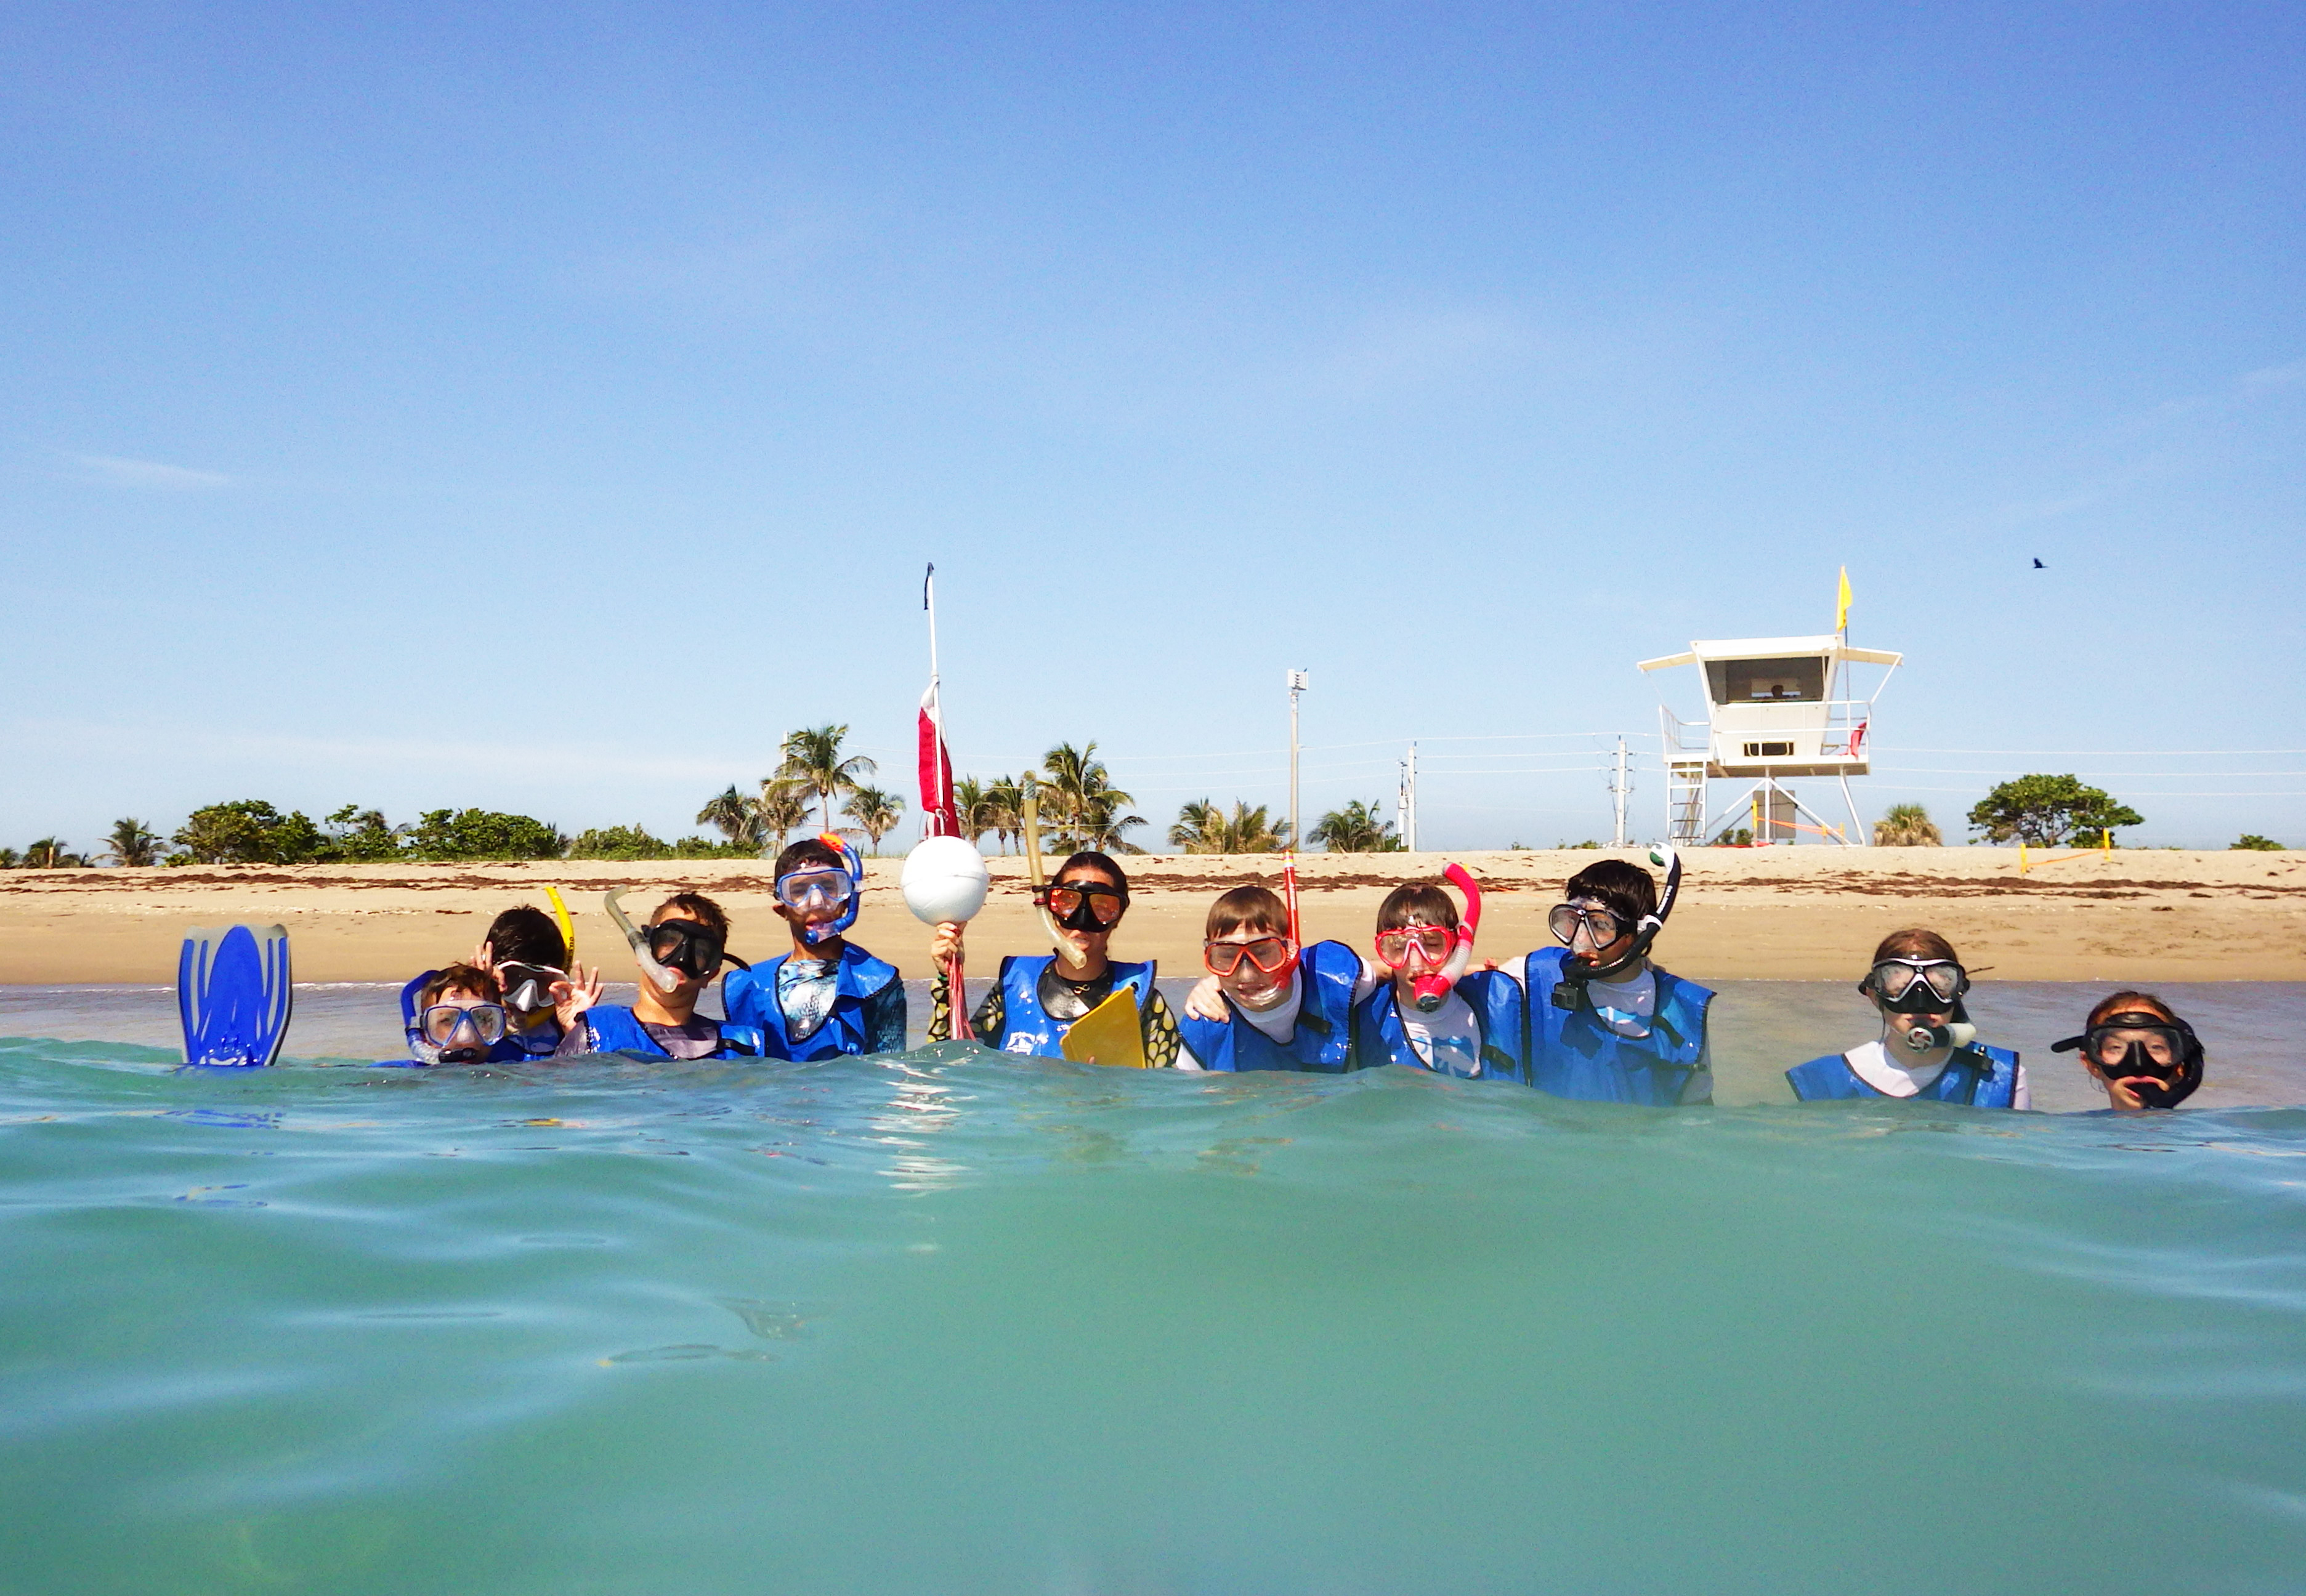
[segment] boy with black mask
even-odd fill
[[[1711,1103],[1712,1084],[1706,1028],[1712,992],[1656,967],[1645,955],[1659,921],[1657,885],[1647,871],[1630,862],[1603,858],[1571,878],[1548,924],[1560,945],[1529,953],[1523,969],[1531,1085],[1563,1097],[1668,1105]]]
[[[764,1041],[757,1028],[696,1014],[697,1003],[730,956],[726,950],[729,925],[725,912],[712,899],[688,892],[677,892],[653,909],[645,928],[634,927],[616,905],[627,888],[604,894],[606,909],[627,935],[643,974],[633,1005],[597,1003],[598,987],[577,994],[562,1009],[568,1030],[555,1053],[559,1057],[611,1052],[685,1060],[760,1056]]]

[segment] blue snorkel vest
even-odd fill
[[[1480,1033],[1477,1079],[1507,1080],[1528,1085],[1528,1071],[1521,1048],[1524,1026],[1522,990],[1511,976],[1500,971],[1474,970],[1456,981],[1453,991],[1473,1011]],[[1433,1071],[1417,1053],[1402,1023],[1393,982],[1389,977],[1353,1011],[1353,1069],[1364,1069],[1393,1064]]]
[[[777,971],[793,956],[789,952],[749,969],[733,969],[722,977],[722,1004],[730,1020],[759,1029],[764,1038],[764,1057],[803,1063],[846,1054],[861,1055],[873,1051],[866,1010],[867,1000],[898,978],[896,969],[853,945],[844,943],[834,974],[834,1003],[823,1022],[810,1036],[796,1043],[788,1034],[786,1018],[777,994]]]
[[[1986,1108],[2012,1109],[2020,1056],[2014,1051],[1973,1043],[1954,1051],[1934,1080],[1906,1101],[1935,1100]],[[1798,1099],[1805,1101],[1888,1097],[1858,1075],[1842,1054],[1837,1054],[1809,1061],[1785,1072]]]
[[[999,1047],[1005,1053],[1063,1058],[1062,1039],[1072,1022],[1055,1020],[1043,1009],[1037,987],[1042,971],[1055,962],[1054,955],[1025,956],[1004,956],[999,969],[998,984],[1004,998],[1004,1034]],[[1141,1017],[1154,992],[1156,963],[1108,960],[1114,991],[1131,989]]]
[[[1343,1072],[1350,1069],[1354,993],[1362,966],[1354,950],[1340,942],[1326,941],[1302,948],[1297,969],[1302,992],[1301,1005],[1292,1037],[1286,1044],[1274,1042],[1227,999],[1228,1019],[1213,1022],[1182,1014],[1177,1019],[1183,1044],[1206,1070],[1225,1071],[1276,1071]]]
[[[662,1058],[671,1057],[668,1050],[652,1037],[628,1005],[597,1005],[584,1011],[578,1020],[587,1027],[594,1052],[613,1052]],[[719,1059],[763,1056],[764,1037],[758,1027],[724,1021],[720,1022],[720,1044],[707,1058]]]
[[[1704,1064],[1707,1014],[1713,992],[1652,966],[1656,994],[1649,1037],[1636,1038],[1619,1036],[1586,1006],[1572,1011],[1554,1005],[1550,994],[1561,977],[1568,950],[1550,947],[1531,952],[1524,962],[1524,980],[1529,994],[1527,1053],[1533,1085],[1552,1095],[1572,1099],[1677,1106],[1692,1073]]]

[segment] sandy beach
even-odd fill
[[[1972,966],[2007,980],[2306,980],[2306,854],[2148,850],[2033,854],[2022,877],[2014,848],[1693,849],[1679,908],[1658,950],[1664,963],[1695,978],[1856,978],[1877,938],[1898,926],[1926,925],[1949,936]],[[559,885],[577,919],[580,954],[621,974],[630,962],[600,906],[604,890],[634,883],[637,911],[656,890],[691,885],[719,899],[732,915],[735,952],[768,958],[783,946],[765,862],[716,860],[13,871],[0,876],[0,983],[168,982],[185,928],[243,921],[287,926],[301,981],[392,980],[468,952],[497,911]],[[1136,892],[1117,949],[1180,975],[1197,970],[1202,915],[1217,892],[1247,880],[1279,881],[1273,857],[1150,856],[1129,861]],[[1487,887],[1481,949],[1501,960],[1548,941],[1542,920],[1567,875],[1605,853],[1542,850],[1456,855]],[[1307,856],[1300,866],[1305,935],[1366,944],[1381,896],[1402,878],[1439,876],[1444,855]],[[989,977],[1003,953],[1042,952],[1018,858],[994,858],[995,893],[970,933],[971,974]],[[926,931],[902,906],[895,857],[873,861],[856,937],[911,974],[926,974]]]

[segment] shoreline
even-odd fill
[[[2024,876],[2014,848],[1687,849],[1681,903],[1657,946],[1659,962],[1694,979],[1854,979],[1882,935],[1917,924],[1945,934],[1973,969],[2011,981],[2306,980],[2306,853],[2131,850],[2030,853]],[[732,918],[732,950],[749,959],[768,959],[785,947],[766,860],[716,859],[123,868],[0,872],[0,984],[167,984],[187,928],[244,921],[288,926],[300,982],[394,981],[468,952],[498,911],[559,885],[576,923],[579,958],[620,977],[630,961],[599,900],[613,886],[693,887],[722,901]],[[1403,879],[1435,879],[1451,858],[1465,865],[1485,887],[1480,955],[1504,960],[1550,943],[1543,920],[1568,875],[1603,857],[1646,861],[1643,849],[1301,856],[1301,907],[1307,940],[1332,937],[1365,949],[1381,897]],[[1133,904],[1116,942],[1120,957],[1158,959],[1166,976],[1198,972],[1202,915],[1219,891],[1250,881],[1279,887],[1278,855],[1128,857]],[[1017,855],[988,858],[995,890],[969,935],[971,978],[989,977],[1004,954],[1045,952]],[[905,909],[897,888],[901,856],[871,859],[855,938],[913,977],[927,974],[927,930]]]

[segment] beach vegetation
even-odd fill
[[[770,855],[781,850],[790,832],[807,823],[809,789],[791,779],[773,775],[762,781],[756,801],[762,832],[761,852]]]
[[[2054,847],[2079,838],[2094,839],[2114,829],[2145,824],[2143,816],[2099,789],[2085,785],[2073,774],[2029,774],[1999,784],[1969,811],[1969,824],[1989,842],[2004,843],[2014,841],[2035,846]]]
[[[773,778],[788,781],[815,795],[818,807],[822,831],[832,832],[833,801],[857,791],[862,779],[877,773],[877,764],[868,756],[843,755],[842,747],[850,729],[846,725],[828,725],[790,731],[781,746],[782,762]]]
[[[526,815],[495,813],[476,808],[444,809],[424,812],[408,836],[406,858],[427,861],[558,858],[567,851],[568,842],[556,827]]]
[[[1875,846],[1893,847],[1943,846],[1943,837],[1939,827],[1928,815],[1926,806],[1917,803],[1901,803],[1891,807],[1873,827],[1873,841]]]
[[[850,793],[841,813],[855,822],[869,839],[872,853],[877,858],[879,842],[885,834],[896,826],[906,807],[902,797],[871,786],[858,785]]]
[[[103,857],[117,866],[127,867],[141,867],[158,865],[165,841],[143,822],[133,818],[123,818],[115,822],[108,837]]]
[[[390,824],[380,810],[347,804],[326,817],[329,858],[345,862],[387,862],[401,858],[408,826]]]
[[[1168,839],[1171,845],[1188,854],[1247,854],[1277,852],[1287,847],[1289,828],[1285,821],[1268,821],[1267,806],[1251,807],[1237,798],[1229,815],[1207,798],[1182,805],[1176,824],[1170,828]]]
[[[90,861],[83,856],[71,850],[69,844],[54,836],[38,840],[28,845],[13,867],[29,869],[48,869],[86,867]]]
[[[1307,841],[1320,844],[1328,851],[1335,853],[1359,853],[1404,851],[1406,845],[1394,833],[1393,823],[1383,819],[1381,800],[1351,800],[1342,808],[1325,813],[1307,832]]]
[[[1052,825],[1056,844],[1067,851],[1091,849],[1109,852],[1139,853],[1144,849],[1124,839],[1126,832],[1148,824],[1140,816],[1127,812],[1135,797],[1113,785],[1106,764],[1095,757],[1097,744],[1093,739],[1079,748],[1069,743],[1060,743],[1045,753],[1040,772],[1027,772],[1025,780],[1035,783],[1042,818]]]
[[[267,800],[236,800],[195,808],[171,839],[180,851],[169,856],[169,864],[296,864],[312,862],[329,839],[301,810],[284,815]]]
[[[961,778],[954,783],[954,807],[964,834],[973,844],[989,832],[995,835],[998,847],[1004,851],[1021,829],[1023,786],[1016,778],[1004,775],[984,782],[974,777]]]
[[[2253,833],[2244,833],[2237,841],[2230,845],[2229,850],[2286,851],[2285,845],[2269,838]]]
[[[695,818],[697,825],[710,825],[720,831],[730,844],[740,846],[755,856],[760,855],[765,836],[758,798],[743,793],[733,782],[724,791],[709,799]]]

